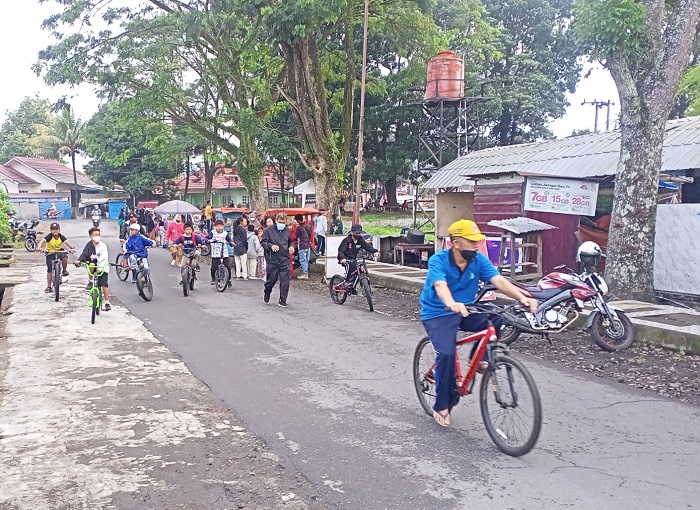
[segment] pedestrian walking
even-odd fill
[[[267,276],[264,288],[264,302],[269,303],[270,297],[273,289],[279,280],[280,294],[278,306],[285,308],[289,305],[287,303],[291,274],[289,256],[294,253],[294,248],[290,229],[286,226],[287,220],[287,215],[281,211],[275,218],[275,226],[266,228],[261,243],[268,255]]]
[[[156,240],[156,226],[154,218],[154,214],[152,212],[148,212],[146,222],[146,231],[147,229],[149,239]]]
[[[184,227],[181,214],[176,214],[173,222],[170,222],[167,228],[165,236],[165,241],[170,247],[172,259],[171,266],[180,265],[182,258],[182,252],[178,247],[174,245],[174,241],[184,234]]]
[[[258,260],[258,253],[261,247],[259,239],[254,225],[249,223],[247,238],[248,242],[247,265],[248,277],[256,280],[259,276],[257,272]]]
[[[126,212],[124,207],[122,207],[119,214],[118,219],[118,225],[120,232],[126,220]]]
[[[343,224],[341,219],[338,214],[332,214],[332,220],[330,230],[330,235],[343,235]]]
[[[234,244],[234,256],[236,268],[236,272],[239,279],[248,279],[248,233],[247,229],[248,223],[246,218],[243,217],[237,218],[233,228],[232,236]]]
[[[314,221],[314,230],[317,240],[317,253],[322,256],[325,255],[326,236],[328,231],[328,224],[325,209],[320,209],[321,212],[315,216]]]
[[[297,278],[302,279],[308,279],[309,263],[309,259],[311,247],[311,228],[305,221],[303,215],[297,214],[295,218],[297,225],[295,232],[298,245],[299,262],[303,273]]]
[[[204,214],[206,225],[207,232],[211,232],[213,225],[213,214],[211,204],[211,200],[207,200],[206,205],[204,210]]]

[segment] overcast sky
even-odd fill
[[[33,74],[31,66],[37,59],[37,53],[51,43],[48,33],[40,29],[41,22],[56,10],[55,4],[51,2],[39,5],[37,0],[0,0],[3,15],[0,19],[0,67],[4,75],[0,96],[0,123],[4,118],[7,110],[15,109],[25,96],[37,94],[52,101],[66,96],[78,115],[84,120],[88,120],[97,109],[99,101],[90,87],[84,86],[73,89],[66,87],[47,87],[41,79]],[[614,83],[608,72],[596,64],[589,78],[582,79],[575,94],[569,97],[570,106],[565,116],[553,122],[551,127],[557,137],[569,136],[574,129],[593,129],[594,125],[595,108],[589,105],[581,106],[582,101],[605,100],[613,100],[616,104],[611,110],[611,127],[619,112],[619,101]],[[600,110],[599,129],[604,130],[606,110]]]

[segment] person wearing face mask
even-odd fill
[[[101,288],[104,296],[103,305],[103,309],[107,311],[111,310],[111,306],[109,302],[110,296],[108,285],[108,275],[110,267],[108,249],[105,243],[101,241],[101,232],[99,228],[94,227],[89,230],[91,240],[87,243],[78,259],[74,264],[78,267],[82,263],[89,263],[95,266],[97,272],[104,272],[98,279],[98,284]],[[89,290],[93,287],[91,279],[86,289]]]
[[[364,240],[362,226],[358,224],[353,224],[350,233],[340,244],[338,248],[338,253],[337,257],[340,263],[346,266],[345,285],[349,289],[352,285],[353,275],[357,270],[357,263],[356,259],[361,249],[369,253],[377,254],[378,250]]]
[[[473,332],[486,329],[489,317],[485,314],[469,314],[466,307],[474,302],[480,280],[491,284],[504,294],[520,302],[534,313],[537,308],[537,301],[526,297],[512,284],[500,274],[487,257],[477,251],[479,244],[485,238],[474,221],[463,219],[453,223],[448,230],[452,244],[451,248],[438,252],[429,259],[426,280],[420,298],[422,322],[437,355],[435,372],[436,394],[433,417],[440,426],[450,426],[451,401],[456,379],[455,368],[456,339],[459,330]],[[491,320],[499,334],[502,324],[500,318],[492,316]],[[487,367],[487,362],[482,362],[481,371]]]
[[[271,292],[279,279],[280,285],[280,295],[278,305],[283,308],[287,308],[287,301],[289,290],[291,273],[290,260],[290,255],[294,253],[294,249],[292,237],[290,229],[286,225],[288,217],[285,213],[281,212],[275,216],[275,226],[271,226],[266,229],[261,240],[261,244],[268,256],[266,282],[264,288],[264,302],[269,303]]]
[[[172,259],[171,266],[180,265],[182,258],[182,251],[174,243],[175,240],[183,236],[184,232],[184,226],[181,215],[177,214],[174,219],[174,221],[169,223],[165,236],[165,241],[170,247]]]

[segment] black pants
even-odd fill
[[[288,298],[290,282],[290,265],[288,260],[282,264],[273,259],[268,262],[267,271],[267,277],[264,289],[265,295],[271,295],[272,291],[278,280],[280,283],[280,295],[279,302],[286,303]]]
[[[348,261],[346,268],[345,281],[348,285],[352,283],[356,275],[358,268],[357,261]]]
[[[219,266],[221,259],[219,258],[213,258],[211,265],[211,278],[213,282],[216,277],[216,272]],[[231,282],[232,273],[231,266],[230,257],[224,257],[223,262],[226,268],[228,269],[229,273],[228,281]]]

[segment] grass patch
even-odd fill
[[[393,226],[385,225],[363,225],[365,232],[371,235],[400,235],[402,227]]]

